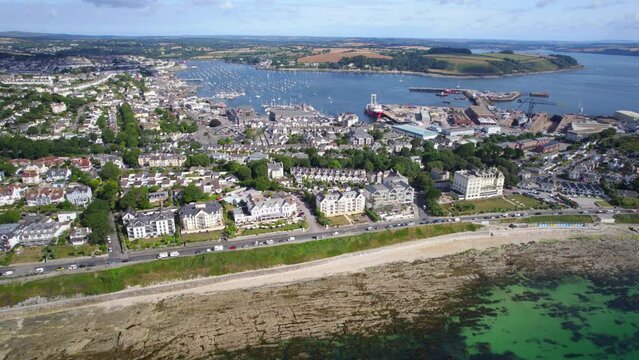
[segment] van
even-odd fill
[[[224,246],[220,245],[215,246],[213,247],[213,251],[222,251],[224,250]]]
[[[295,237],[290,237],[289,236],[288,241],[295,241]]]
[[[162,252],[157,255],[158,260],[159,259],[164,259],[169,257],[169,256],[168,252]]]
[[[169,257],[176,257],[180,255],[178,251],[172,251],[171,253],[170,251]]]

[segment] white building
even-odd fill
[[[276,162],[267,164],[268,178],[274,180],[280,179],[284,177],[284,168],[282,163],[279,163]]]
[[[122,219],[126,229],[127,235],[132,240],[144,238],[157,237],[164,235],[175,234],[175,222],[174,209],[170,209],[168,210],[164,210],[144,212],[135,212],[129,211],[122,216]]]
[[[495,168],[481,171],[470,171],[466,170],[456,171],[455,174],[452,186],[452,190],[462,195],[462,200],[468,200],[495,197],[503,195],[503,190],[505,178],[503,174]]]
[[[316,205],[319,210],[327,216],[331,217],[343,215],[350,215],[363,213],[365,209],[365,197],[360,191],[349,191],[343,192],[335,191],[328,194],[319,194],[316,199]]]
[[[200,204],[189,204],[182,207],[179,211],[179,216],[182,226],[182,233],[189,233],[204,232],[222,229],[224,228],[223,213],[223,208],[221,204],[216,201]]]
[[[264,198],[260,196],[249,195],[245,206],[236,208],[232,211],[236,225],[250,225],[262,222],[271,222],[283,220],[291,220],[297,215],[297,206],[292,197],[282,197]]]

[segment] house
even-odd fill
[[[127,211],[122,217],[123,224],[125,225],[126,232],[129,239],[134,240],[144,238],[158,237],[164,235],[175,234],[175,209],[165,209],[167,210],[162,210],[142,212]]]
[[[367,132],[363,129],[355,129],[350,132],[349,138],[351,145],[356,146],[363,146],[372,145],[374,141],[374,138]]]
[[[117,166],[118,168],[122,169],[126,166],[125,165],[121,156],[110,154],[100,154],[96,155],[93,155],[92,158],[95,162],[96,161],[102,166],[110,162]]]
[[[415,194],[414,189],[410,186],[406,177],[396,172],[389,171],[377,177],[381,179],[381,183],[369,185],[365,187],[364,192],[367,202],[374,210],[380,210],[388,207],[397,208],[412,206]]]
[[[5,187],[0,189],[0,206],[13,205],[17,201],[18,201],[24,197],[27,189],[27,187],[23,185],[17,184],[10,184]]]
[[[49,222],[44,222],[28,224],[23,229],[20,238],[20,243],[25,246],[44,246],[59,238],[63,233],[69,229],[69,224],[61,223],[51,221]]]
[[[88,243],[88,238],[91,233],[92,232],[90,228],[84,227],[80,227],[82,228],[77,228],[72,231],[69,235],[69,242],[74,246],[80,246]]]
[[[223,207],[219,202],[214,201],[202,204],[189,204],[182,207],[179,211],[179,216],[182,227],[182,233],[187,233],[204,232],[222,229],[224,228],[223,213]]]
[[[5,251],[9,251],[20,242],[21,233],[23,226],[17,223],[13,223],[9,224],[0,224],[0,252]]]
[[[41,180],[38,168],[33,166],[29,166],[24,169],[24,170],[21,175],[21,179],[24,184],[31,185],[36,185],[42,182],[41,181]]]
[[[92,200],[92,191],[89,186],[81,185],[77,185],[69,188],[66,195],[66,199],[73,204],[77,206],[87,206]]]
[[[73,158],[72,162],[76,167],[82,171],[89,172],[92,168],[92,163],[89,157],[82,157],[84,158],[74,159]]]
[[[251,225],[262,222],[273,222],[283,220],[291,220],[297,215],[297,205],[291,196],[278,196],[270,198],[265,198],[261,195],[251,194],[244,203],[244,206],[238,207],[233,210],[233,217],[237,226]]]
[[[154,204],[163,203],[169,199],[169,195],[167,191],[162,191],[158,192],[148,193],[148,199],[150,203]]]
[[[71,177],[71,171],[67,168],[50,168],[47,172],[47,181],[50,182],[64,182],[68,181]]]
[[[452,190],[460,194],[463,200],[468,200],[495,197],[503,195],[503,190],[505,179],[504,175],[500,171],[495,168],[474,171],[468,170],[461,170],[455,172],[454,178],[452,186]]]
[[[319,193],[316,198],[316,208],[325,215],[329,217],[344,215],[351,215],[363,213],[365,209],[365,196],[359,191],[346,191],[344,192],[334,191],[327,194]]]
[[[299,185],[305,180],[313,182],[342,183],[365,183],[367,180],[367,174],[365,170],[357,169],[341,169],[319,168],[295,167],[291,169],[291,174]]]
[[[73,221],[77,218],[77,213],[75,212],[62,212],[58,214],[58,222],[62,222],[65,223]]]
[[[25,194],[26,206],[43,206],[48,205],[54,203],[60,203],[64,201],[64,190],[59,188],[45,187],[41,188],[28,189]]]
[[[282,163],[278,163],[277,162],[273,163],[267,163],[268,178],[274,180],[280,179],[284,177],[284,168]]]
[[[138,163],[140,166],[157,167],[182,167],[187,160],[186,156],[182,154],[160,153],[154,154],[143,154],[138,157]]]
[[[62,102],[58,103],[57,102],[55,103],[51,103],[51,109],[54,114],[59,114],[67,110],[67,108],[66,104]]]

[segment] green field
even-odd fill
[[[533,224],[542,223],[554,224],[563,223],[593,223],[593,218],[589,215],[543,215],[541,216],[534,216],[526,218],[508,219],[502,220],[502,222],[509,223],[535,223]]]
[[[287,231],[291,231],[295,230],[308,228],[306,221],[302,221],[297,223],[271,227],[267,228],[249,229],[240,229],[236,236],[240,236],[259,235],[263,234],[280,232]]]
[[[639,198],[635,198],[625,197],[622,200],[622,207],[625,208],[630,209],[639,208]]]
[[[603,208],[612,208],[613,206],[608,202],[604,200],[599,200],[601,201],[596,201],[595,203],[598,207]]]
[[[614,215],[614,218],[616,223],[632,224],[639,224],[639,214],[616,214],[618,215]]]
[[[341,215],[343,216],[339,216],[328,218],[332,226],[343,226],[348,225],[350,224],[346,216]]]
[[[220,240],[222,231],[211,231],[213,232],[200,233],[184,234],[180,234],[179,240],[182,242],[187,243],[201,242],[210,241],[215,241]]]
[[[262,247],[248,250],[207,254],[189,257],[162,260],[92,272],[69,274],[29,281],[11,283],[0,285],[0,307],[11,306],[34,297],[54,298],[81,295],[95,295],[116,292],[132,286],[146,286],[162,282],[220,275],[274,267],[280,265],[296,264],[399,243],[465,231],[475,231],[482,228],[478,225],[469,223],[457,223],[424,226],[350,236],[302,243],[268,247]]]
[[[545,58],[533,55],[517,54],[505,54],[492,53],[488,54],[473,54],[469,55],[461,54],[452,54],[448,55],[444,54],[426,55],[430,57],[448,62],[448,66],[445,70],[429,69],[429,72],[439,73],[453,75],[477,74],[478,75],[500,75],[510,64],[506,64],[506,59],[519,64],[520,68],[519,72],[537,72],[558,70],[558,66]],[[500,65],[504,65],[501,70]]]
[[[520,210],[541,209],[545,209],[549,207],[547,204],[532,198],[522,195],[512,195],[504,198],[500,197],[479,200],[459,201],[452,204],[447,204],[442,206],[444,210],[449,211],[451,215],[468,215],[486,213],[500,213]]]

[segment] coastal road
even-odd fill
[[[275,244],[314,241],[337,237],[362,234],[367,232],[382,231],[387,229],[409,227],[419,225],[453,222],[457,219],[467,222],[498,221],[504,219],[503,213],[497,213],[451,217],[429,217],[420,212],[421,217],[419,219],[370,224],[363,224],[343,226],[338,228],[311,230],[304,231],[300,230],[282,233],[275,233],[241,237],[227,241],[214,241],[193,243],[183,246],[158,249],[150,249],[122,254],[120,248],[117,254],[114,248],[114,255],[77,259],[67,259],[51,260],[45,263],[20,264],[13,266],[0,267],[0,274],[9,270],[15,272],[10,276],[0,276],[0,283],[27,276],[50,276],[56,273],[65,273],[108,268],[114,266],[122,266],[135,263],[155,261],[160,252],[178,251],[180,257],[197,255],[206,252],[216,245],[224,245],[224,251],[235,251],[262,246],[270,246],[265,243],[270,240]],[[572,215],[585,214],[594,215],[598,209],[566,209],[562,210],[550,210],[528,211],[522,217],[528,217],[538,215]],[[620,213],[632,213],[632,210],[616,209]],[[36,275],[34,269],[42,268],[44,273]],[[119,243],[116,236],[112,235],[112,244]],[[68,270],[69,265],[76,265],[78,269]],[[294,236],[294,240],[289,239]]]

